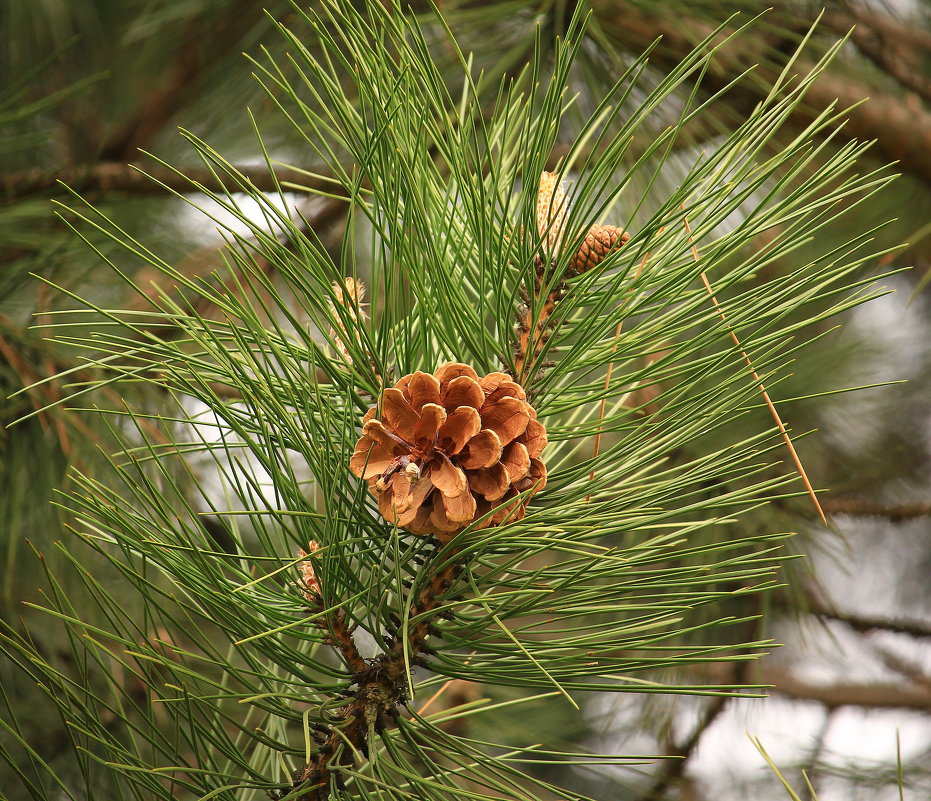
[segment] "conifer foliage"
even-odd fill
[[[70,656],[67,670],[13,629],[3,635],[3,648],[60,709],[80,771],[66,781],[50,775],[41,753],[5,754],[34,798],[124,797],[154,799],[542,799],[583,797],[551,783],[536,766],[625,765],[638,755],[596,754],[553,737],[519,741],[497,722],[541,704],[566,704],[575,716],[592,693],[723,693],[743,691],[737,673],[702,673],[702,664],[739,665],[770,647],[756,623],[762,594],[776,583],[784,532],[761,530],[753,513],[770,498],[804,493],[763,400],[817,323],[861,300],[850,275],[869,257],[869,232],[855,232],[846,247],[802,261],[788,274],[765,271],[888,179],[854,171],[859,143],[826,148],[840,117],[826,110],[781,149],[771,143],[816,74],[784,77],[734,132],[690,158],[674,187],[661,179],[680,130],[708,107],[688,88],[714,58],[715,35],[668,75],[649,71],[647,55],[630,63],[588,117],[576,112],[570,87],[586,19],[580,11],[562,40],[537,43],[530,64],[516,77],[478,73],[440,17],[408,17],[379,3],[329,1],[279,30],[291,49],[287,64],[255,57],[257,80],[307,143],[298,165],[308,178],[264,195],[207,144],[186,133],[197,154],[227,192],[206,191],[205,215],[222,208],[228,247],[211,280],[190,279],[78,197],[69,204],[77,236],[120,243],[126,259],[111,266],[131,284],[138,266],[156,270],[182,290],[172,296],[135,283],[147,306],[121,312],[87,300],[88,326],[73,326],[61,343],[93,350],[97,382],[72,386],[71,407],[93,388],[143,382],[160,397],[156,407],[100,409],[123,444],[106,478],[75,473],[76,490],[59,500],[73,518],[73,541],[61,545],[95,605],[93,621],[51,574],[44,610]],[[348,208],[343,242],[328,247],[293,207],[304,194]],[[450,682],[472,683],[476,694],[447,704]],[[168,319],[181,335],[164,338],[149,324]],[[498,742],[483,740],[472,727],[503,728]],[[571,128],[570,146],[555,166],[550,157]],[[439,69],[452,52],[455,72]]]

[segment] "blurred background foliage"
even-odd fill
[[[601,749],[682,756],[623,776],[615,769],[574,778],[567,783],[597,798],[677,799],[785,797],[743,731],[756,733],[789,778],[804,767],[821,799],[898,797],[900,784],[916,797],[931,797],[931,567],[928,397],[931,381],[931,322],[925,287],[931,255],[931,2],[900,2],[779,3],[719,54],[695,91],[709,97],[752,66],[751,76],[721,98],[678,139],[682,168],[746,118],[816,23],[809,45],[792,69],[802,72],[839,39],[850,38],[795,114],[799,128],[828,106],[851,107],[841,136],[823,150],[826,158],[849,137],[876,141],[861,170],[895,160],[902,177],[810,246],[812,253],[890,218],[893,222],[875,233],[876,249],[890,254],[864,267],[863,277],[908,267],[883,284],[896,292],[850,312],[842,330],[826,334],[774,393],[795,434],[817,430],[798,445],[814,484],[831,490],[822,499],[832,524],[822,526],[806,498],[790,498],[759,515],[760,530],[798,530],[795,547],[810,558],[786,569],[786,588],[772,595],[764,633],[787,643],[744,678],[776,685],[768,701],[617,698],[589,706],[585,731],[570,727],[560,706],[544,707],[513,722],[515,743],[535,729],[560,729],[568,740],[588,739]],[[288,2],[240,0],[6,0],[0,6],[0,425],[1,615],[10,626],[28,628],[30,614],[21,602],[37,599],[45,563],[67,558],[52,545],[63,538],[69,521],[49,500],[66,485],[69,464],[91,472],[112,437],[97,417],[51,405],[86,380],[81,354],[48,341],[49,334],[74,320],[69,291],[114,309],[134,302],[110,269],[72,234],[69,212],[54,205],[76,191],[190,278],[214,269],[220,237],[166,188],[188,189],[147,153],[211,187],[214,181],[178,130],[179,126],[211,144],[263,190],[273,189],[246,106],[274,159],[310,171],[320,167],[256,82],[243,55],[265,49],[287,71],[274,23],[296,24],[295,11]],[[591,2],[593,17],[575,76],[578,114],[585,117],[632,59],[653,45],[650,71],[656,81],[721,22],[737,28],[759,12],[752,1]],[[440,3],[451,28],[486,76],[491,104],[497,78],[524,66],[536,35],[546,42],[564,31],[573,3],[511,1]],[[0,664],[5,703],[30,713],[22,735],[50,760],[62,758],[60,726],[12,666]],[[317,198],[300,207],[309,227],[336,253],[343,242],[344,203]],[[157,408],[159,397],[128,395],[124,384],[116,397],[82,396],[79,406],[120,402]],[[804,247],[767,267],[775,275],[807,260]],[[805,400],[824,391],[903,380],[907,383]],[[676,186],[678,154],[672,153],[655,179]],[[170,320],[151,321],[151,334],[171,338]],[[56,632],[32,632],[53,657]],[[153,274],[153,292],[180,292]],[[144,179],[132,165],[144,167],[164,184]],[[32,410],[43,410],[23,424],[6,426]],[[282,167],[283,180],[307,180]],[[449,51],[448,75],[460,67]],[[113,244],[94,240],[105,256]],[[223,527],[210,532],[223,547]],[[54,291],[34,274],[67,290]]]

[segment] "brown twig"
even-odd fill
[[[355,673],[366,670],[368,665],[357,649],[352,634],[352,630],[346,623],[345,614],[341,608],[328,616],[327,622],[330,630],[330,641],[339,651],[346,665]]]
[[[565,280],[558,281],[543,297],[541,294],[547,278],[547,271],[543,258],[537,254],[535,258],[535,278],[533,303],[528,296],[518,312],[517,327],[517,344],[514,355],[514,365],[517,382],[526,385],[527,381],[528,365],[534,367],[549,338],[550,319],[566,288]],[[554,259],[550,264],[551,268],[556,264]],[[538,307],[534,315],[534,305]]]
[[[733,328],[727,327],[731,338],[748,367],[788,450],[798,473],[822,521],[827,525],[827,519],[784,424],[762,381],[753,364],[740,342]],[[715,295],[706,273],[703,269],[700,274],[701,280],[721,320],[726,323],[727,318]],[[692,254],[695,264],[699,264],[699,254],[693,241],[688,220],[684,217],[684,224]]]

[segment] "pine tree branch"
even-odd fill
[[[901,168],[931,184],[931,113],[916,105],[904,102],[901,97],[877,91],[836,72],[826,71],[818,75],[806,92],[805,102],[795,107],[791,116],[798,124],[807,125],[832,104],[846,111],[847,124],[839,130],[839,138],[850,141],[876,141],[871,152],[877,159],[897,161]],[[658,15],[650,15],[631,5],[606,4],[596,11],[605,28],[619,45],[641,52],[646,44],[662,36],[661,44],[651,55],[651,63],[663,69],[671,69],[689,54],[700,40],[713,32],[714,27],[700,19],[679,17],[674,20]],[[755,80],[748,80],[731,89],[728,96],[736,103],[754,103],[764,98],[779,76],[779,68],[758,64],[761,53],[770,52],[771,48],[765,37],[745,30],[738,39],[720,47],[714,55],[714,68],[703,74],[703,84],[708,90],[717,91],[728,85],[734,76],[754,67]],[[795,74],[807,74],[815,65],[799,57],[794,63]],[[722,38],[730,32],[725,29]]]
[[[138,149],[148,147],[170,120],[192,97],[199,80],[208,69],[224,56],[236,50],[240,41],[264,16],[263,6],[249,0],[240,0],[216,15],[216,19],[205,19],[206,15],[196,18],[189,27],[183,43],[177,48],[175,61],[165,72],[160,83],[145,93],[143,102],[133,116],[110,136],[100,152],[100,158],[105,161],[122,161],[134,158]]]
[[[8,203],[35,194],[51,191],[62,193],[62,184],[79,193],[121,193],[144,196],[172,193],[192,194],[199,191],[197,183],[209,191],[222,192],[224,188],[211,170],[203,167],[186,167],[182,174],[159,165],[146,166],[116,162],[102,162],[94,165],[65,167],[54,172],[39,168],[0,174],[0,198]],[[275,192],[280,184],[294,184],[303,190],[335,192],[339,188],[332,182],[291,168],[277,167],[271,174],[266,165],[244,166],[234,168],[257,190],[263,192]]]
[[[367,663],[359,652],[352,635],[352,631],[346,623],[345,614],[342,609],[338,609],[327,618],[331,636],[329,641],[337,648],[346,664],[355,674],[367,668]]]
[[[812,613],[821,617],[837,621],[860,633],[867,633],[877,631],[886,631],[903,634],[914,637],[931,637],[931,624],[917,620],[905,618],[893,618],[863,615],[849,612],[841,612],[834,607],[822,601],[810,591],[806,599],[808,610]]]
[[[687,739],[667,750],[667,759],[662,770],[648,790],[638,797],[637,801],[656,801],[675,783],[683,777],[689,760],[698,747],[703,736],[724,710],[730,698],[726,694],[713,697],[705,707],[697,723]],[[731,667],[729,683],[738,684],[743,682],[748,663],[736,663]]]

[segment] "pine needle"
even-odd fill
[[[600,426],[595,435],[594,440],[592,459],[596,459],[599,453],[602,434]],[[615,353],[623,324],[623,319],[617,323],[612,346],[612,357]],[[607,368],[604,387],[606,392],[609,389],[613,371],[614,363],[613,358]],[[638,279],[642,273],[650,256],[649,250],[644,256],[635,273],[634,280]],[[599,424],[603,421],[606,409],[606,397],[603,397],[600,402],[598,420]],[[589,481],[594,481],[595,469],[593,468],[589,475]],[[591,493],[586,498],[586,502],[589,502],[591,498]],[[659,234],[662,234],[663,230],[661,227]]]
[[[827,519],[785,426],[760,377],[740,342],[734,330],[729,328],[729,333],[731,338],[747,365],[787,447],[798,473],[802,480],[819,516],[826,525]],[[727,318],[716,297],[706,273],[702,269],[700,276],[703,284],[710,298],[722,321],[727,322]],[[684,217],[684,223],[694,261],[699,264],[699,256],[691,234],[691,230],[688,220]]]

